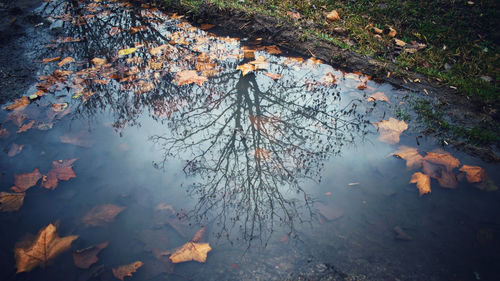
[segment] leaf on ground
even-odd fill
[[[73,259],[76,266],[83,269],[88,269],[90,266],[98,261],[98,257],[97,256],[100,252],[101,251],[109,245],[109,241],[95,245],[89,247],[81,250],[76,250],[73,254]]]
[[[428,152],[424,159],[425,160],[432,163],[445,166],[449,172],[450,171],[459,167],[460,163],[460,161],[449,153],[441,150],[435,150],[435,152]]]
[[[173,263],[179,263],[191,261],[196,261],[202,263],[206,262],[207,254],[212,249],[208,243],[202,243],[188,242],[175,251],[169,258]]]
[[[81,131],[77,133],[69,133],[59,137],[60,141],[63,143],[71,144],[82,147],[91,147],[93,143],[87,131],[81,130],[83,131]]]
[[[126,276],[132,277],[132,273],[136,272],[142,265],[143,267],[143,262],[139,261],[137,261],[130,264],[126,265],[119,266],[115,268],[112,268],[112,272],[115,277],[123,281]]]
[[[147,26],[141,25],[142,26],[131,27],[129,30],[130,33],[133,34],[134,34],[145,29],[147,29]]]
[[[73,159],[65,160],[52,161],[52,168],[46,176],[43,176],[42,185],[44,187],[47,189],[55,189],[58,184],[58,180],[68,180],[72,178],[77,178],[73,170],[73,163],[78,159],[76,158]]]
[[[485,171],[482,167],[476,166],[463,165],[459,170],[460,171],[465,173],[466,174],[466,178],[469,183],[478,183],[484,181],[487,177],[487,175]]]
[[[66,57],[65,59],[61,60],[58,64],[59,67],[62,67],[64,65],[75,62],[75,60],[71,57]]]
[[[133,53],[138,49],[133,47],[134,48],[130,48],[119,50],[118,55],[119,56],[123,56],[128,55]]]
[[[44,58],[42,61],[42,63],[45,63],[43,64],[48,63],[58,61],[60,60],[60,56],[56,56],[58,57]]]
[[[24,96],[22,97],[17,99],[11,104],[5,107],[6,110],[19,110],[23,109],[29,104],[29,100],[28,97]]]
[[[82,222],[88,227],[102,226],[113,221],[116,216],[124,210],[126,209],[126,207],[118,206],[111,204],[107,204],[103,205],[97,206],[93,208],[82,218]]]
[[[407,169],[417,169],[421,167],[422,165],[423,157],[421,156],[416,148],[409,147],[402,145],[404,146],[400,146],[398,150],[391,155],[393,155],[402,159],[406,160],[406,165]]]
[[[380,101],[384,101],[389,103],[389,100],[386,95],[382,92],[377,92],[371,95],[367,98],[367,101],[372,102],[370,101],[375,101],[379,100]]]
[[[410,183],[416,183],[420,196],[431,192],[430,180],[430,176],[426,174],[424,174],[420,172],[415,172],[412,176],[410,180]]]
[[[11,212],[19,210],[22,205],[24,201],[25,193],[14,193],[0,192],[0,211],[5,212]]]
[[[7,154],[9,157],[13,157],[21,152],[24,146],[25,145],[19,145],[15,143],[12,143],[9,148]]]
[[[388,30],[388,36],[391,37],[391,38],[396,36],[397,35],[397,31],[391,27],[389,27]]]
[[[268,72],[264,74],[274,80],[278,80],[278,79],[282,78],[282,75]]]
[[[42,229],[34,239],[30,239],[21,242],[16,245],[14,250],[15,254],[17,273],[30,271],[39,266],[46,266],[48,262],[56,257],[70,248],[71,244],[79,236],[73,235],[60,238],[56,228],[53,224],[49,224],[48,226]]]
[[[326,14],[326,18],[330,21],[335,21],[340,20],[340,17],[337,11],[336,10],[332,10],[332,11]]]
[[[242,74],[242,76],[244,76],[249,73],[255,70],[255,66],[251,64],[247,63],[245,64],[240,65],[235,69],[237,70],[241,70]]]
[[[185,70],[180,72],[176,73],[176,77],[174,80],[175,83],[180,86],[182,85],[194,83],[200,86],[206,81],[207,81],[207,78],[203,76],[199,76],[196,70]]]
[[[403,41],[399,39],[395,38],[394,37],[394,42],[397,46],[402,47],[406,46],[406,42]]]
[[[374,125],[377,126],[380,134],[378,140],[386,143],[393,144],[399,143],[401,133],[407,129],[408,129],[408,125],[402,120],[400,121],[391,117],[389,120],[383,120],[380,122],[375,122]]]
[[[91,62],[93,64],[96,66],[101,66],[105,64],[106,64],[106,59],[100,58],[95,57],[95,58],[92,59]]]
[[[301,14],[298,12],[287,11],[287,15],[291,17],[294,20],[299,20],[301,18]]]
[[[20,175],[14,174],[15,179],[14,186],[10,189],[16,192],[24,192],[30,188],[31,187],[35,185],[42,176],[40,173],[38,168],[35,168],[33,172],[21,174]]]
[[[25,132],[32,128],[35,123],[35,121],[33,120],[25,124],[18,128],[17,133],[20,133]]]

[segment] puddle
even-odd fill
[[[50,20],[54,36],[40,37],[33,55],[40,64],[39,83],[31,86],[25,97],[0,112],[3,146],[1,192],[26,192],[20,210],[1,213],[0,271],[3,280],[113,280],[122,276],[120,266],[140,261],[124,280],[297,280],[490,280],[498,278],[500,222],[497,167],[447,147],[438,147],[435,140],[418,134],[397,113],[403,108],[410,119],[412,93],[375,83],[361,73],[346,73],[312,58],[294,57],[279,48],[213,34],[146,5],[115,1],[66,2],[50,1],[37,10]],[[35,234],[53,222],[60,237],[78,236],[61,255],[28,269],[14,253],[27,233]],[[110,242],[89,269],[78,268],[71,253],[106,241]],[[192,243],[205,247],[189,258],[207,261],[174,263],[181,247]],[[430,175],[431,193],[424,190],[409,182],[415,172]],[[466,174],[464,165],[482,167]],[[417,148],[410,156],[403,146]],[[204,235],[195,234],[205,226]]]

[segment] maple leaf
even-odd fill
[[[52,168],[47,175],[43,177],[42,186],[48,189],[55,189],[57,186],[59,180],[68,180],[72,178],[77,178],[73,170],[72,164],[78,159],[76,158],[73,159],[54,161],[52,163]]]
[[[247,63],[242,65],[237,66],[236,70],[241,70],[242,74],[242,76],[244,76],[249,73],[255,70],[255,66],[251,64]]]
[[[7,154],[9,157],[13,157],[21,152],[24,146],[25,145],[19,145],[15,143],[12,143],[10,146],[8,151]]]
[[[29,101],[28,97],[24,96],[20,98],[15,100],[12,104],[5,107],[6,110],[21,110],[25,108],[29,103]]]
[[[456,177],[453,173],[452,171],[448,170],[442,165],[436,165],[424,160],[422,163],[422,171],[426,174],[433,178],[437,179],[441,187],[454,188],[456,187],[458,183]]]
[[[477,166],[474,166],[464,165],[458,170],[465,173],[466,174],[466,178],[469,183],[478,183],[484,181],[487,177],[485,170],[481,167]]]
[[[459,167],[460,163],[460,161],[449,153],[444,151],[438,150],[434,151],[436,152],[428,152],[424,159],[425,160],[432,163],[445,166],[449,172],[455,168]]]
[[[330,21],[335,21],[340,20],[340,17],[337,11],[336,10],[332,10],[332,11],[326,14],[326,18]]]
[[[70,248],[71,244],[79,236],[74,235],[63,237],[62,238],[58,236],[56,226],[49,224],[48,226],[40,230],[38,234],[35,238],[20,242],[16,246],[14,250],[15,254],[17,273],[30,271],[39,266],[46,266],[48,262],[56,257]]]
[[[179,263],[191,261],[196,261],[202,263],[206,262],[207,254],[212,249],[208,243],[202,243],[188,242],[175,251],[169,258],[173,263]]]
[[[61,67],[66,64],[75,62],[75,60],[71,57],[66,57],[65,59],[61,60],[58,64],[59,67]]]
[[[0,192],[0,211],[5,212],[11,212],[19,210],[23,203],[25,195],[25,193],[14,193]]]
[[[377,92],[371,95],[367,98],[367,101],[377,101],[377,100],[381,101],[385,101],[389,103],[389,100],[386,95],[382,92]]]
[[[136,272],[142,265],[143,267],[143,262],[139,261],[137,261],[130,264],[126,265],[119,266],[115,268],[112,268],[113,275],[117,278],[123,281],[126,276],[132,277],[132,273]]]
[[[202,76],[198,76],[197,71],[193,70],[184,70],[182,71],[177,73],[175,78],[174,81],[175,82],[180,86],[182,85],[194,83],[200,86],[206,81],[207,81],[207,78]]]
[[[83,269],[88,269],[90,266],[98,261],[98,257],[97,256],[99,253],[101,251],[109,245],[109,241],[95,245],[89,247],[81,250],[76,250],[73,254],[73,259],[76,266]]]
[[[127,208],[126,207],[118,206],[111,204],[107,204],[103,205],[97,206],[93,208],[82,218],[82,222],[88,227],[101,226],[106,224],[112,222],[117,215]]]
[[[412,176],[410,180],[410,183],[416,183],[420,196],[431,192],[430,180],[430,176],[426,174],[424,174],[420,172],[415,172]]]
[[[407,169],[413,169],[420,168],[422,165],[423,157],[421,156],[416,148],[409,147],[402,145],[404,146],[400,146],[398,150],[391,155],[393,155],[405,160],[406,160],[406,165]]]
[[[35,185],[42,176],[40,173],[38,168],[35,168],[33,172],[29,173],[26,173],[18,175],[16,174],[14,175],[15,179],[14,186],[10,189],[16,192],[24,192],[31,187]]]
[[[282,75],[268,72],[264,74],[274,80],[277,80],[281,78],[282,76]]]
[[[375,122],[374,125],[377,126],[380,134],[378,140],[386,143],[393,144],[399,143],[400,139],[400,134],[408,128],[408,125],[402,120],[400,121],[391,117],[388,121],[383,119],[381,122]]]

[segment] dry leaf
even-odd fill
[[[426,174],[433,178],[437,179],[440,185],[440,186],[448,188],[456,188],[458,184],[455,174],[450,170],[446,169],[446,167],[442,165],[436,165],[424,160],[422,163],[422,171]]]
[[[251,64],[247,63],[247,64],[240,65],[235,69],[240,70],[241,70],[242,74],[242,76],[244,76],[249,73],[255,70],[255,66]]]
[[[28,123],[21,126],[17,131],[17,133],[25,132],[26,131],[32,128],[35,123],[35,121],[33,120]]]
[[[56,57],[48,58],[44,58],[42,61],[42,63],[46,64],[44,63],[54,62],[60,60],[60,56]]]
[[[15,179],[14,186],[10,189],[16,192],[24,192],[31,187],[35,185],[42,176],[40,173],[38,168],[35,168],[33,172],[19,175],[14,175]]]
[[[10,136],[10,132],[8,130],[4,128],[0,128],[0,138],[8,138]]]
[[[91,63],[95,65],[96,66],[101,66],[105,64],[106,64],[106,59],[99,58],[95,57],[97,58],[93,58],[91,61]]]
[[[380,134],[378,140],[386,143],[393,144],[399,143],[400,139],[400,134],[407,129],[408,129],[408,125],[402,120],[400,121],[391,117],[388,121],[383,119],[381,122],[375,122],[374,125],[377,126]]]
[[[136,48],[126,48],[128,49],[123,49],[118,52],[118,56],[123,56],[128,55],[133,53],[138,49]]]
[[[15,100],[13,103],[5,107],[6,110],[19,110],[23,109],[29,104],[29,100],[28,97],[24,96],[20,98]]]
[[[361,82],[357,85],[357,89],[359,90],[363,90],[367,88],[367,86],[366,82]]]
[[[287,15],[291,17],[293,20],[297,20],[301,18],[301,14],[298,12],[287,11]]]
[[[396,38],[394,38],[394,41],[396,45],[400,47],[404,47],[406,44],[405,42]]]
[[[272,46],[267,46],[263,47],[267,53],[273,55],[280,54],[282,53],[281,49],[278,46],[274,45],[270,45]]]
[[[103,205],[97,206],[93,208],[82,218],[82,222],[88,227],[101,226],[106,224],[112,222],[117,215],[127,208],[126,207],[118,206],[111,204],[107,204]]]
[[[396,30],[391,27],[389,27],[388,30],[388,36],[392,38],[393,37],[395,37],[397,33]]]
[[[48,189],[55,189],[57,186],[59,180],[68,180],[72,178],[77,178],[73,170],[72,164],[78,159],[76,158],[73,159],[54,161],[52,163],[52,168],[47,175],[43,177],[42,186]]]
[[[198,76],[197,72],[194,70],[186,70],[179,72],[176,74],[176,78],[173,80],[180,86],[182,85],[194,83],[200,86],[206,81],[207,81],[207,78],[202,76]]]
[[[430,176],[426,174],[424,174],[420,172],[415,172],[412,176],[410,183],[416,183],[420,196],[431,192],[430,180]]]
[[[88,269],[90,266],[98,261],[98,257],[97,256],[99,253],[101,251],[109,245],[109,242],[105,242],[103,243],[97,244],[81,250],[76,250],[73,254],[73,259],[76,266],[83,269]]]
[[[9,157],[13,157],[21,152],[24,146],[25,145],[19,145],[15,143],[12,143],[10,146],[8,151],[7,154]]]
[[[74,145],[84,147],[91,147],[92,145],[92,141],[88,133],[88,132],[82,130],[82,131],[73,134],[69,133],[59,137],[60,141],[63,143],[73,144]]]
[[[210,24],[204,23],[203,25],[202,23],[200,28],[203,30],[207,30],[211,29],[215,26],[214,24]]]
[[[330,21],[335,21],[340,20],[340,17],[337,11],[335,10],[330,11],[332,12],[327,13],[326,18]]]
[[[144,265],[141,261],[137,261],[127,265],[123,265],[115,268],[112,268],[113,275],[117,278],[123,281],[126,276],[132,277],[132,273],[136,272],[138,268],[139,268]]]
[[[34,239],[18,243],[14,249],[16,262],[17,273],[30,271],[38,266],[46,266],[48,262],[70,248],[71,244],[79,236],[73,235],[60,238],[57,233],[56,225],[50,224],[48,226],[42,229]]]
[[[150,49],[149,51],[151,55],[160,55],[164,49],[165,49],[170,45],[164,44],[161,45]],[[128,60],[127,61],[128,63]]]
[[[425,160],[432,163],[445,166],[449,172],[455,168],[459,167],[460,163],[460,162],[457,158],[453,157],[450,153],[443,151],[437,150],[439,151],[433,152],[428,152],[424,159]]]
[[[271,73],[268,72],[264,74],[274,80],[280,79],[283,76],[279,74]]]
[[[58,64],[59,67],[61,67],[66,64],[75,62],[75,60],[71,57],[66,57],[65,59],[61,60]]]
[[[414,148],[406,146],[400,146],[398,150],[391,155],[393,155],[405,160],[406,160],[406,165],[407,169],[417,169],[421,167],[422,165],[423,157],[421,156],[416,148]]]
[[[249,62],[250,64],[254,65],[254,69],[256,70],[260,69],[264,69],[268,68],[268,62],[266,61],[264,56],[258,56],[256,60]]]
[[[19,210],[23,203],[25,195],[25,193],[14,193],[0,192],[0,211],[5,212],[11,212]]]
[[[386,95],[382,92],[377,92],[371,95],[367,98],[367,101],[374,101],[378,100],[381,101],[385,101],[389,103],[389,101]]]
[[[318,202],[317,201],[314,205],[318,210],[321,215],[329,221],[332,221],[337,219],[343,216],[344,214],[343,210],[341,209],[337,206],[328,206],[322,203]]]
[[[175,251],[169,258],[173,263],[178,263],[191,261],[195,261],[203,263],[206,261],[207,253],[212,250],[208,243],[200,243],[188,242],[180,248]]]
[[[201,230],[198,230],[190,241],[191,242],[200,242],[203,238],[204,234],[206,230],[206,226],[204,226],[199,229]]]
[[[476,183],[483,182],[487,177],[485,170],[481,167],[477,166],[474,166],[464,165],[458,170],[465,173],[466,174],[466,178],[469,183]]]

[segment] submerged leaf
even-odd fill
[[[126,207],[118,206],[111,204],[106,204],[104,205],[97,206],[93,208],[84,216],[82,220],[84,224],[88,227],[101,226],[106,224],[112,222],[117,215],[127,208]]]
[[[445,166],[449,172],[455,168],[459,168],[460,162],[457,158],[453,157],[450,153],[443,151],[437,150],[439,151],[432,152],[428,152],[424,159],[425,160],[432,163]]]
[[[99,253],[101,251],[109,245],[109,241],[95,245],[89,247],[81,250],[76,250],[73,254],[73,259],[76,266],[83,269],[88,269],[90,266],[98,261],[98,257],[97,256]]]
[[[408,125],[402,120],[400,121],[391,117],[388,121],[383,119],[381,122],[375,122],[374,125],[377,126],[380,134],[378,140],[386,143],[393,144],[399,143],[401,133],[407,129],[408,129]]]
[[[487,176],[485,171],[482,167],[476,166],[463,165],[458,171],[465,172],[467,181],[470,183],[477,183],[481,182],[485,180]]]
[[[12,143],[9,148],[7,154],[9,157],[13,157],[21,152],[24,146],[25,145],[19,145],[15,143]]]
[[[17,131],[17,133],[25,132],[32,128],[35,123],[35,121],[33,120],[28,123],[21,126]]]
[[[72,165],[78,159],[76,158],[72,159],[55,161],[52,162],[52,168],[47,175],[43,177],[42,186],[48,189],[55,189],[57,186],[59,180],[68,180],[72,178],[76,178]]]
[[[11,212],[19,210],[23,203],[25,195],[25,193],[14,193],[0,192],[0,211],[5,212]]]
[[[30,271],[38,266],[44,266],[48,264],[48,262],[70,248],[71,244],[78,236],[74,235],[63,237],[62,238],[58,236],[56,226],[49,224],[48,226],[42,229],[34,239],[22,242],[17,244],[14,250],[15,254],[17,273]]]
[[[393,155],[405,160],[406,160],[406,165],[407,169],[416,169],[421,167],[422,165],[423,157],[421,156],[416,148],[409,147],[402,145],[404,146],[400,146],[398,150],[391,155]]]
[[[426,174],[424,174],[420,172],[417,172],[413,174],[411,180],[410,178],[410,183],[416,183],[420,196],[431,192],[430,180],[430,176]]]
[[[180,86],[182,85],[194,83],[200,86],[206,81],[207,81],[207,78],[203,76],[198,76],[198,75],[197,71],[193,70],[183,70],[185,71],[178,72],[174,81]]]
[[[35,168],[33,172],[18,175],[14,175],[15,179],[14,186],[10,189],[16,192],[24,192],[31,187],[35,185],[42,176],[40,173],[38,168]]]
[[[15,100],[13,103],[5,107],[6,110],[19,110],[23,109],[29,104],[29,100],[28,97],[24,96],[20,98]]]
[[[112,268],[113,275],[117,278],[123,281],[126,276],[132,277],[132,273],[136,272],[143,264],[141,261],[137,261],[127,265],[123,265],[115,268]]]
[[[212,249],[208,243],[202,243],[188,242],[173,253],[169,258],[174,263],[178,263],[191,261],[195,261],[203,263],[206,262],[207,254]]]

